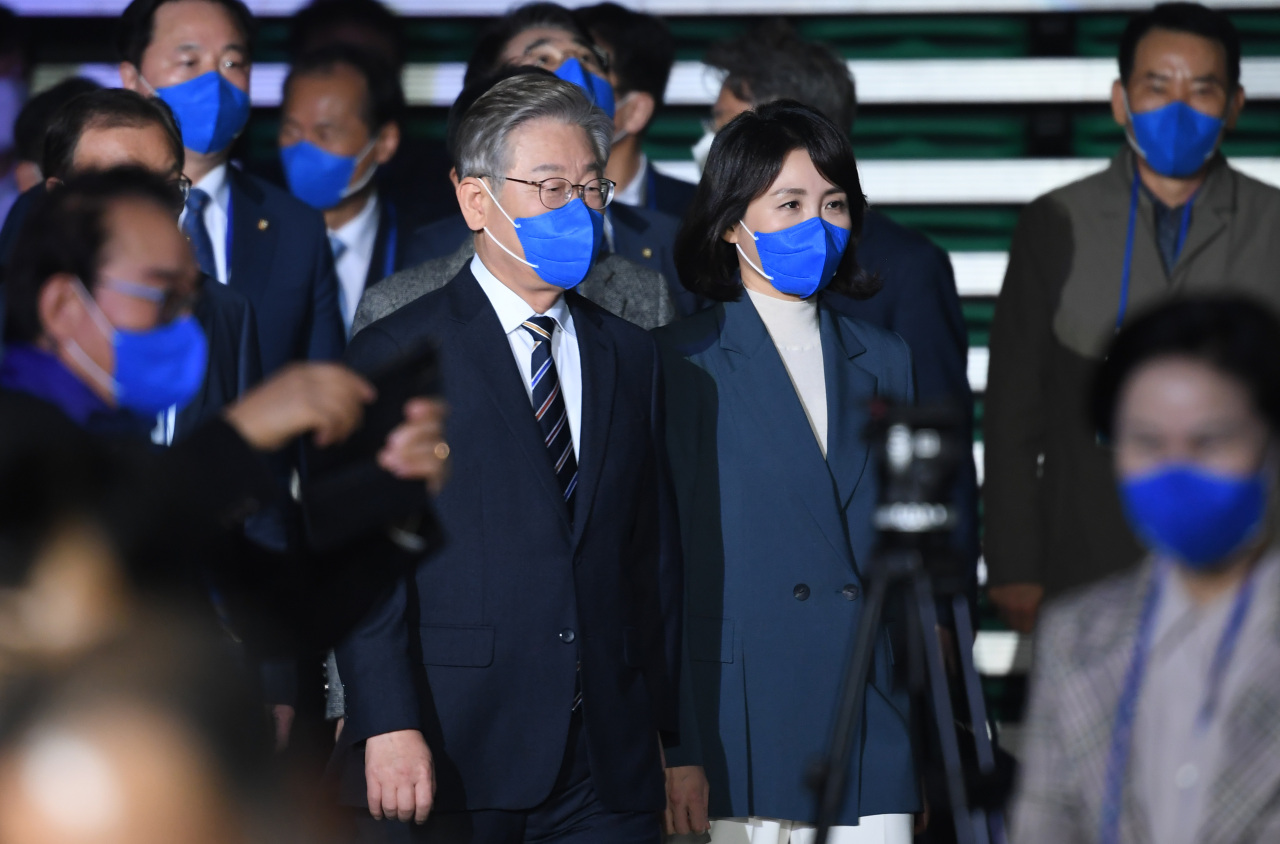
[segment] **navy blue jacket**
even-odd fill
[[[951,400],[961,406],[965,423],[962,435],[967,443],[973,440],[973,396],[968,377],[968,335],[948,254],[922,234],[898,224],[873,209],[866,214],[862,235],[857,247],[857,261],[866,270],[877,274],[883,282],[883,289],[870,299],[857,301],[843,297],[832,297],[832,302],[851,315],[898,333],[909,345],[914,360],[917,401],[922,406]],[[969,575],[970,586],[976,595],[976,571],[979,552],[977,469],[971,458],[962,461],[952,499],[960,518],[952,537],[952,547],[960,554]]]
[[[805,784],[805,765],[825,752],[848,649],[864,606],[866,568],[876,539],[872,523],[878,494],[877,465],[862,434],[872,397],[911,402],[914,392],[910,351],[900,336],[847,315],[820,299],[820,322],[828,411],[828,452],[825,460],[786,369],[754,306],[746,296],[655,331],[663,356],[668,389],[668,445],[685,549],[688,670],[683,684],[680,746],[667,749],[667,765],[703,765],[711,785],[710,814],[719,817],[763,816],[813,823],[816,800]],[[910,736],[907,693],[892,684],[892,646],[883,627],[878,643],[841,824],[854,824],[859,816],[918,811],[919,797]]]
[[[687,315],[699,309],[699,299],[681,285],[674,261],[674,242],[680,223],[679,219],[657,211],[614,203],[607,209],[614,225],[614,252],[622,257],[662,273],[678,314]],[[412,232],[406,255],[407,266],[414,266],[436,258],[451,256],[471,233],[462,215],[456,214],[420,227]]]
[[[648,182],[646,186],[646,206],[681,220],[692,201],[698,185],[666,175],[660,172],[649,162],[646,175]]]
[[[595,789],[603,804],[612,811],[660,811],[666,803],[658,751],[659,731],[673,734],[679,722],[676,689],[680,648],[681,556],[663,446],[663,394],[656,346],[648,334],[570,291],[565,294],[578,336],[583,382],[580,478],[571,522],[527,394],[497,315],[467,266],[449,283],[362,330],[353,339],[345,360],[360,372],[378,368],[429,336],[438,342],[442,378],[450,408],[451,478],[435,504],[447,541],[336,650],[346,695],[347,719],[338,753],[344,802],[364,805],[362,742],[373,734],[419,728],[435,756],[437,809],[531,809],[550,795],[565,753],[578,663],[580,659],[584,724]]]
[[[206,276],[200,278],[200,295],[193,312],[204,332],[208,343],[209,356],[205,380],[194,399],[176,414],[174,438],[176,442],[195,431],[205,420],[236,400],[261,379],[261,365],[256,324],[251,307],[245,298],[232,289]]]
[[[331,360],[340,358],[346,341],[338,303],[338,284],[322,214],[276,186],[233,167],[228,167],[227,178],[231,194],[231,247],[229,257],[229,285],[251,302],[257,323],[263,375],[270,375],[287,363],[297,360]]]

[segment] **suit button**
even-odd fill
[[[858,586],[854,584],[846,584],[841,591],[842,596],[847,600],[852,601],[857,600],[860,594],[860,590]]]
[[[793,596],[800,601],[806,601],[810,596],[810,587],[802,583],[795,586],[793,590]]]
[[[562,642],[566,644],[574,643],[577,634],[571,629],[565,629],[560,632],[559,637]]]

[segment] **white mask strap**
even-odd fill
[[[743,259],[764,278],[772,283],[773,277],[765,273],[762,268],[750,259],[736,242],[735,247]],[[744,222],[740,220],[740,224],[743,230],[747,232],[751,236],[753,240],[758,241],[758,237],[747,228]]]
[[[375,163],[357,183],[346,188],[342,194],[342,199],[345,199],[361,190],[368,185],[380,166]],[[357,166],[374,148],[378,139],[375,137],[357,154],[356,159]]]
[[[500,211],[516,229],[521,228],[520,224],[516,223],[505,211],[500,204],[486,182],[484,177],[477,177],[480,183],[489,194],[494,203]]]
[[[492,242],[513,258],[532,268],[537,269],[539,265],[534,264],[523,258],[517,255],[494,236],[487,226],[482,228],[489,236]],[[515,228],[519,229],[520,225],[513,220],[504,210],[494,195],[485,181],[484,176],[477,179],[489,194],[495,205]]]
[[[116,330],[101,310],[96,301],[81,280],[77,277],[75,287],[77,293],[93,321],[109,342],[113,342]]]
[[[68,340],[66,344],[67,353],[100,387],[114,396],[119,395],[119,383],[91,358],[79,345],[75,340]],[[113,342],[116,330],[107,319],[81,280],[77,278],[75,288],[92,320],[109,342]]]

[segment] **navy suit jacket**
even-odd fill
[[[689,207],[697,188],[696,184],[660,173],[649,161],[647,175],[646,206],[681,220]]]
[[[359,372],[377,369],[429,336],[439,344],[441,375],[450,409],[452,476],[435,503],[447,540],[336,651],[346,695],[347,719],[338,753],[344,801],[363,806],[365,793],[360,742],[374,735],[402,729],[421,729],[435,757],[438,809],[530,809],[548,798],[565,755],[579,659],[586,735],[595,789],[604,806],[613,811],[659,811],[666,805],[657,734],[676,730],[682,565],[663,442],[663,395],[656,347],[650,335],[571,292],[565,294],[578,336],[583,388],[579,483],[571,520],[506,336],[486,295],[466,266],[452,281],[365,328],[353,338],[345,360]]]
[[[873,209],[867,213],[856,257],[861,267],[880,276],[884,288],[870,299],[857,301],[843,297],[830,297],[844,312],[897,333],[910,345],[914,362],[917,399],[922,406],[951,400],[961,407],[965,423],[962,435],[967,443],[973,440],[973,396],[968,377],[968,335],[948,254],[922,234],[898,224]],[[976,573],[979,550],[978,494],[975,462],[968,458],[961,463],[952,500],[961,517],[952,537],[952,545],[966,566],[971,589],[976,596]]]
[[[711,786],[710,814],[717,817],[766,816],[813,823],[816,802],[805,784],[805,765],[825,752],[848,650],[865,604],[867,568],[876,539],[872,519],[878,496],[877,463],[863,435],[873,397],[910,402],[914,394],[910,351],[900,336],[842,313],[826,295],[819,303],[828,418],[827,454],[824,458],[785,366],[749,297],[721,305],[655,331],[663,356],[668,389],[668,445],[685,550],[687,667],[683,683],[680,745],[667,750],[667,765],[703,765]],[[856,824],[858,816],[915,812],[919,807],[906,691],[892,684],[893,654],[886,626],[878,634],[872,674],[840,824]]]
[[[615,203],[608,210],[614,226],[614,253],[661,273],[666,280],[671,298],[679,315],[687,315],[699,309],[700,301],[680,283],[674,260],[674,243],[680,220],[658,211]],[[420,227],[412,232],[406,255],[407,266],[415,266],[430,260],[452,255],[471,232],[462,216],[456,214]]]
[[[209,356],[205,380],[194,399],[176,414],[174,440],[183,439],[198,428],[202,422],[236,400],[261,379],[261,365],[256,324],[252,309],[245,298],[234,290],[207,276],[201,276],[199,297],[193,312],[204,332],[208,342]]]
[[[394,273],[414,265],[407,257],[409,246],[412,239],[410,233],[403,230],[397,207],[390,202],[379,197],[379,220],[365,285],[365,290]]]
[[[257,323],[263,374],[270,375],[287,363],[296,360],[333,360],[341,357],[346,341],[338,303],[338,284],[322,214],[276,186],[233,167],[228,167],[227,178],[231,194],[231,239],[229,285],[251,303]]]

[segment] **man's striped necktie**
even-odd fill
[[[571,520],[577,483],[578,465],[574,454],[572,435],[568,422],[567,410],[551,351],[551,340],[556,327],[555,319],[547,316],[533,316],[522,323],[522,328],[529,332],[534,341],[531,366],[532,401],[536,417],[544,437],[544,441]]]

